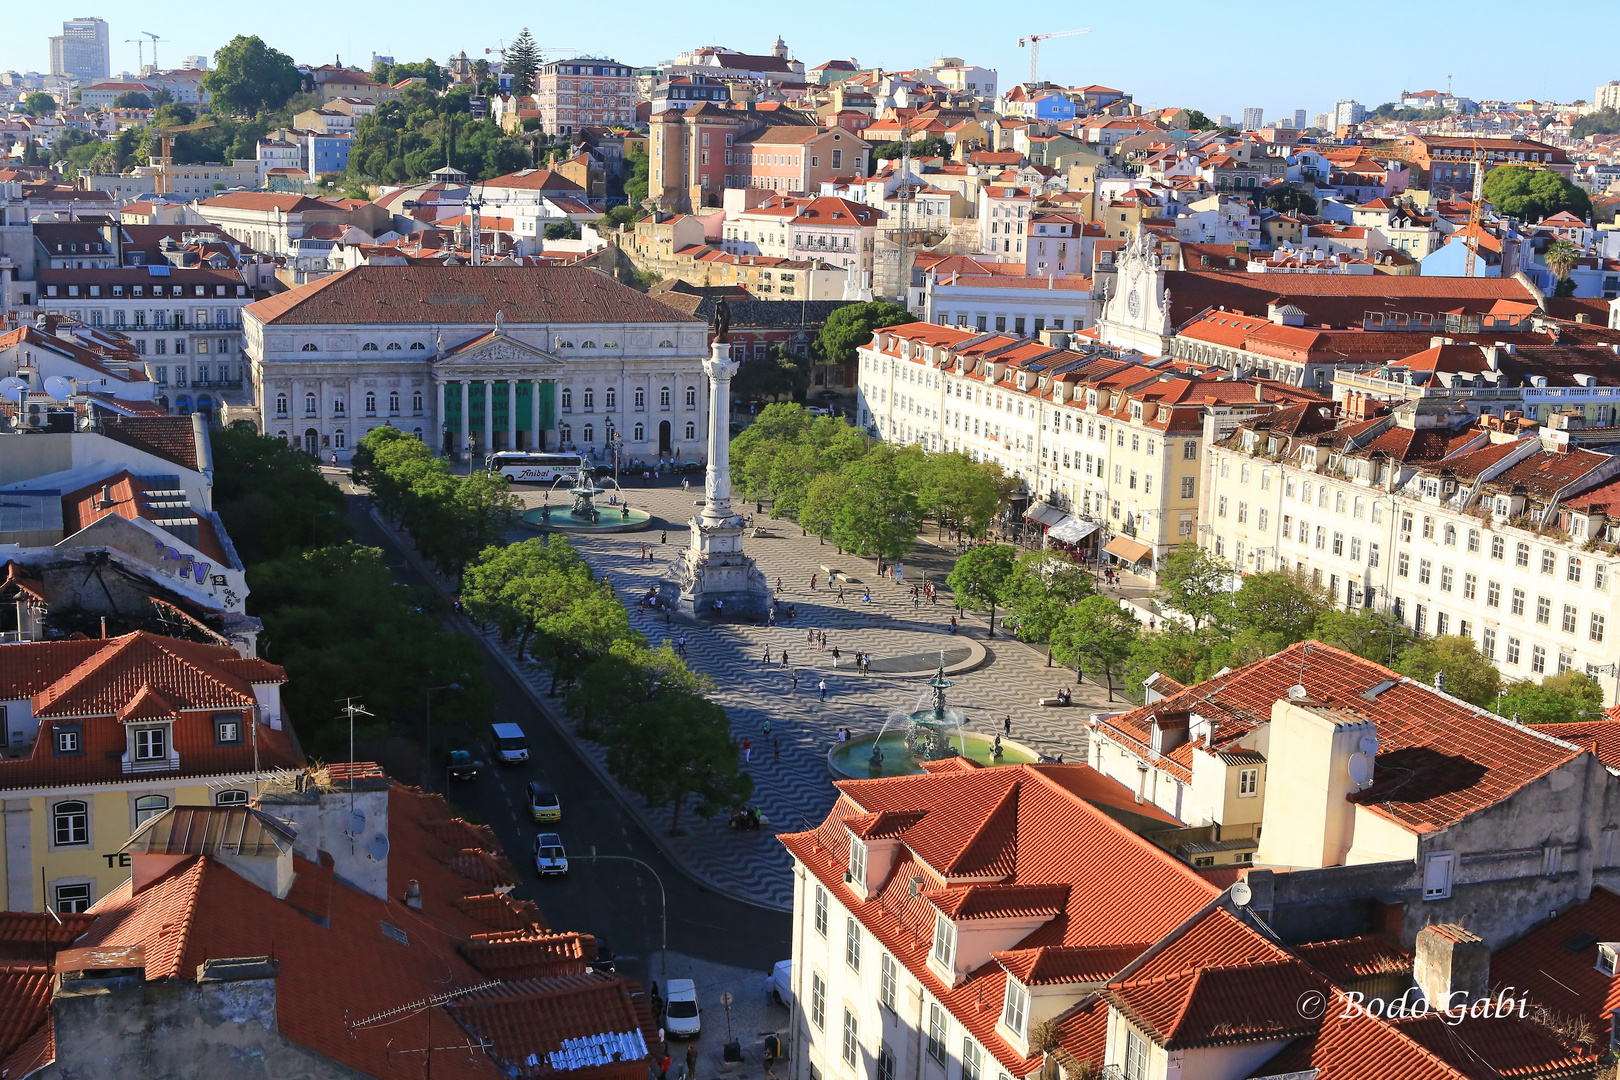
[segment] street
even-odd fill
[[[658,978],[657,957],[661,941],[661,909],[658,881],[642,866],[627,861],[584,859],[594,846],[599,855],[632,856],[652,866],[668,894],[668,950],[765,974],[776,961],[790,958],[789,915],[745,904],[700,887],[672,866],[600,781],[536,709],[504,667],[480,649],[493,692],[496,719],[519,724],[527,736],[531,761],[517,766],[495,766],[485,746],[468,747],[486,764],[476,780],[458,784],[448,793],[454,809],[469,819],[492,826],[523,880],[514,895],[535,900],[553,929],[589,932],[606,938],[618,956],[619,970],[636,979]],[[539,827],[530,819],[525,800],[526,784],[537,779],[558,792],[564,814],[561,824],[543,826],[561,835],[571,862],[568,877],[537,880],[531,852]],[[350,494],[350,512],[359,542],[382,549],[397,581],[425,589],[431,588],[369,516],[369,500]],[[444,747],[437,747],[433,787],[442,786]]]

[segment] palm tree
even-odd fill
[[[1574,289],[1570,281],[1570,273],[1583,254],[1579,246],[1568,240],[1562,238],[1551,242],[1544,256],[1547,267],[1554,273],[1557,280],[1556,291],[1558,295],[1571,295]]]

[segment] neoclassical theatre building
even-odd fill
[[[345,461],[359,437],[385,424],[415,435],[442,453],[479,457],[495,450],[571,448],[602,453],[616,431],[627,457],[647,459],[680,451],[683,458],[701,458],[708,399],[701,364],[707,350],[707,326],[592,268],[449,266],[361,266],[252,304],[242,311],[256,422],[261,430],[315,454]]]

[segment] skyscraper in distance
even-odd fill
[[[1294,109],[1293,120],[1293,126],[1297,129],[1304,129],[1307,125],[1307,121],[1308,117],[1307,110],[1300,108]]]
[[[49,37],[51,74],[71,76],[83,82],[107,78],[110,74],[110,33],[107,21],[94,17],[83,17],[64,21],[62,35]]]
[[[1258,107],[1248,107],[1243,110],[1243,129],[1251,131],[1258,130],[1262,127],[1264,110]]]

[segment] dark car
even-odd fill
[[[608,941],[600,935],[595,935],[597,957],[589,964],[594,970],[611,972],[616,970],[616,957]]]
[[[452,780],[469,781],[475,779],[482,763],[474,760],[469,752],[465,750],[452,750],[449,755],[448,773]]]
[[[706,467],[703,463],[695,461],[682,461],[676,463],[671,467],[671,471],[676,475],[702,473]]]

